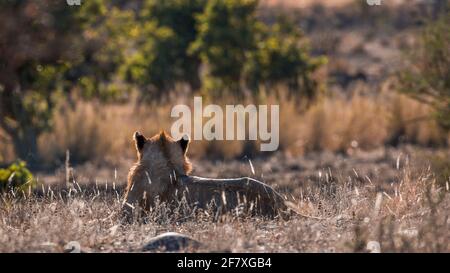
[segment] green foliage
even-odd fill
[[[135,46],[137,50],[128,58],[125,64],[120,70],[122,75],[128,82],[135,83],[146,91],[150,89],[152,97],[161,97],[163,91],[173,89],[175,84],[178,82],[188,83],[192,89],[198,89],[200,86],[199,74],[200,60],[198,56],[194,54],[188,54],[188,47],[195,38],[197,34],[195,27],[196,22],[195,17],[197,13],[201,13],[204,7],[205,0],[149,0],[144,3],[142,12],[140,14],[138,26],[140,31],[135,40]]]
[[[434,108],[435,112],[434,117],[442,128],[450,130],[450,33],[450,13],[444,15],[437,21],[429,23],[423,31],[418,47],[416,47],[410,57],[411,68],[400,73],[401,91],[420,101],[428,104]]]
[[[257,0],[212,0],[207,3],[204,13],[198,16],[198,36],[195,42],[191,45],[190,52],[193,54],[199,54],[202,60],[208,66],[208,76],[210,81],[214,81],[219,85],[237,92],[239,86],[244,65],[246,61],[248,52],[254,50],[256,46],[255,34],[262,23],[257,21],[255,13],[258,2]]]
[[[199,68],[201,62],[197,54],[188,54],[188,49],[190,45],[197,37],[196,20],[196,16],[202,13],[205,7],[206,0],[147,0],[143,13],[143,18],[147,20],[151,19],[156,20],[158,26],[169,28],[173,32],[175,40],[170,50],[167,54],[173,58],[171,66],[173,71],[174,77],[172,80],[187,82],[193,90],[199,88]]]
[[[10,98],[15,107],[10,110],[15,119],[20,123],[29,125],[33,127],[35,133],[38,134],[50,128],[51,124],[51,119],[53,107],[55,103],[53,97],[57,90],[62,90],[65,83],[64,74],[68,68],[65,64],[41,64],[38,62],[31,62],[30,64],[24,65],[21,74],[21,86],[24,90],[20,92],[14,92]],[[21,124],[14,124],[16,126]]]
[[[38,157],[37,138],[41,133],[51,127],[51,118],[57,98],[61,98],[61,94],[77,93],[85,98],[99,97],[103,99],[117,98],[122,94],[112,85],[118,68],[123,62],[126,51],[134,34],[134,12],[113,6],[111,1],[105,0],[86,1],[79,7],[70,7],[63,1],[26,1],[12,0],[2,3],[0,14],[0,43],[2,47],[0,54],[0,126],[12,139],[17,156],[28,161],[32,165]]]
[[[122,73],[129,82],[133,82],[142,87],[151,86],[158,96],[165,89],[170,89],[177,77],[175,67],[173,66],[175,58],[175,52],[172,50],[176,44],[176,37],[171,29],[166,27],[158,27],[156,21],[150,21],[145,23],[141,31],[141,35],[142,39],[139,39],[137,43],[138,50],[134,54],[130,56],[122,69]]]
[[[70,70],[67,73],[68,78],[72,79],[72,85],[73,89],[78,90],[83,98],[92,98],[97,97],[103,100],[118,99],[124,94],[118,91],[109,83],[117,81],[116,75],[127,57],[126,54],[134,45],[134,40],[139,36],[139,28],[133,11],[114,6],[111,1],[105,0],[96,0],[83,2],[76,14],[77,21],[80,25],[82,38],[82,42],[77,42],[75,53],[70,60],[71,64]]]
[[[199,54],[208,71],[203,80],[203,85],[207,91],[220,91],[229,90],[235,95],[241,95],[244,86],[256,93],[260,90],[260,85],[270,86],[276,84],[285,84],[289,86],[292,95],[301,96],[314,97],[317,89],[316,83],[310,75],[324,62],[324,58],[313,58],[309,56],[309,50],[298,27],[290,21],[280,17],[274,25],[268,26],[257,18],[256,13],[258,1],[252,0],[247,1],[229,0],[214,0],[207,3],[204,13],[198,16],[198,34],[197,38],[190,48],[190,53]]]
[[[290,89],[291,93],[300,97],[305,97],[314,98],[316,91],[316,83],[312,80],[311,75],[320,65],[327,61],[325,58],[313,58],[309,56],[309,49],[306,43],[301,43],[303,36],[299,28],[292,22],[283,17],[279,17],[276,23],[270,27],[264,27],[264,31],[260,32],[256,51],[250,52],[248,60],[245,67],[245,73],[247,86],[254,91],[258,91],[260,84],[266,84],[270,85],[282,83],[287,85]]]
[[[72,34],[76,33],[77,25],[73,24],[75,17],[70,12],[66,3],[50,3],[49,0],[43,1],[24,1],[12,0],[3,2],[0,11],[0,23],[2,27],[0,33],[0,43],[2,47],[0,54],[0,126],[13,140],[17,157],[26,158],[31,154],[35,158],[37,154],[37,136],[43,131],[49,128],[49,121],[54,104],[53,94],[64,81],[64,72],[66,68],[63,60],[68,58],[71,54],[70,46]]]
[[[26,167],[26,163],[23,161],[19,161],[12,164],[8,167],[4,169],[0,168],[0,191],[4,191],[11,188],[14,189],[26,190],[30,187],[35,187],[35,182],[32,174]]]

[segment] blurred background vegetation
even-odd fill
[[[302,154],[313,151],[347,152],[351,149],[371,149],[385,145],[408,143],[430,147],[447,147],[449,142],[450,114],[450,18],[448,1],[432,1],[424,7],[414,5],[369,7],[362,1],[349,1],[344,7],[313,4],[306,9],[283,1],[233,0],[98,0],[81,1],[81,6],[69,6],[66,1],[46,0],[38,1],[0,0],[0,165],[6,165],[19,158],[28,162],[30,167],[56,166],[64,162],[67,149],[71,152],[71,162],[100,161],[104,163],[123,157],[133,157],[131,137],[133,131],[140,130],[150,135],[161,129],[171,130],[170,108],[177,103],[192,103],[193,94],[200,94],[210,101],[220,104],[227,102],[252,103],[276,103],[281,105],[280,136],[280,150],[294,154]],[[223,158],[241,157],[253,152],[245,142],[196,142],[191,152],[194,157],[213,156]],[[401,66],[393,66],[385,60],[392,60],[387,50],[393,47],[403,50],[393,52]],[[380,71],[378,76],[371,75],[373,69]],[[348,60],[354,60],[359,64],[354,66]],[[382,35],[397,33],[390,38]],[[384,66],[376,67],[380,61]]]

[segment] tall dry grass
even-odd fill
[[[323,98],[310,107],[306,112],[299,112],[294,102],[284,100],[280,102],[281,107],[280,130],[281,146],[286,151],[298,154],[302,154],[313,151],[351,152],[354,148],[368,150],[388,144],[411,143],[422,145],[442,145],[448,142],[448,134],[440,130],[436,123],[431,117],[432,111],[429,107],[403,95],[382,93],[377,96],[367,96],[355,94],[349,99],[338,97],[334,98],[330,97]]]
[[[79,101],[73,108],[67,104],[61,105],[53,117],[54,125],[52,131],[45,134],[40,137],[39,147],[44,160],[50,163],[61,162],[65,157],[66,150],[70,151],[72,162],[77,162],[89,160],[96,161],[113,162],[122,158],[128,158],[133,156],[135,152],[132,143],[132,133],[137,130],[149,134],[166,128],[170,121],[170,110],[169,105],[161,106],[138,105],[132,102],[125,104],[114,104],[104,105],[98,102],[87,102]]]
[[[384,145],[410,143],[427,146],[448,144],[449,135],[441,131],[431,117],[432,113],[430,108],[403,95],[382,92],[376,96],[370,96],[355,94],[348,99],[339,97],[323,97],[311,105],[306,111],[295,101],[282,96],[269,96],[256,102],[250,100],[245,103],[266,104],[280,104],[280,151],[300,155],[313,151],[350,152],[355,149],[369,150]],[[134,101],[123,104],[102,104],[98,102],[88,102],[78,101],[73,108],[67,104],[60,105],[54,114],[52,131],[41,136],[39,140],[40,152],[45,162],[51,164],[63,164],[67,149],[71,154],[71,162],[92,161],[113,162],[123,158],[133,158],[135,153],[132,143],[132,135],[137,129],[149,137],[162,129],[169,131],[174,119],[170,117],[170,111],[174,105],[181,103],[192,106],[193,102],[192,98],[179,98],[176,102],[161,104],[138,104]],[[192,141],[190,155],[195,158],[207,157],[232,158],[253,154],[259,154],[259,144],[240,141]],[[10,142],[3,136],[0,148],[3,161],[14,160]],[[218,105],[225,105],[226,98]]]

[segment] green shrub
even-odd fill
[[[203,84],[208,89],[216,92],[220,89],[231,91],[233,95],[240,95],[240,83],[244,65],[245,65],[248,53],[256,49],[256,41],[255,36],[261,24],[257,19],[256,12],[258,0],[212,0],[207,2],[204,12],[197,16],[197,24],[198,34],[195,41],[191,45],[189,50],[190,54],[198,54],[203,63],[207,65],[207,74]]]
[[[419,43],[411,55],[410,60],[411,64],[410,68],[400,74],[401,91],[420,101],[430,105],[435,111],[433,116],[438,123],[442,128],[450,130],[450,34],[450,13],[443,16],[439,19],[428,24],[420,37]]]
[[[22,161],[17,162],[12,164],[8,167],[4,169],[0,169],[0,191],[2,192],[10,188],[24,190],[31,186],[31,187],[35,187],[35,182],[32,174],[26,167],[26,162]]]
[[[326,62],[326,58],[322,57],[314,58],[310,56],[309,44],[301,42],[304,38],[300,28],[292,21],[286,18],[280,16],[272,26],[264,26],[260,32],[258,38],[257,49],[248,54],[249,58],[245,66],[245,78],[247,86],[254,91],[258,91],[259,87],[264,84],[270,90],[272,85],[283,83],[289,88],[290,94],[298,98],[303,97],[312,98],[317,95],[317,82],[313,79],[312,74],[318,67]]]
[[[323,57],[315,58],[310,56],[310,50],[300,28],[294,21],[287,19],[284,15],[280,15],[276,22],[272,25],[267,24],[257,16],[258,0],[213,0],[207,2],[204,12],[197,16],[197,36],[195,41],[190,44],[189,52],[199,56],[206,69],[202,79],[202,86],[208,93],[215,92],[228,92],[239,97],[243,95],[245,90],[250,90],[257,95],[261,86],[270,91],[272,86],[281,84],[289,87],[290,94],[298,98],[303,97],[313,98],[316,94],[318,87],[312,76],[313,72],[326,61]]]

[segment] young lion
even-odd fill
[[[137,163],[130,169],[124,203],[122,207],[122,212],[125,219],[131,220],[133,209],[138,206],[148,211],[158,197],[160,201],[170,203],[185,196],[189,204],[204,209],[213,203],[219,213],[225,213],[233,210],[243,205],[245,209],[264,216],[273,217],[277,215],[285,216],[288,209],[287,203],[282,196],[271,187],[257,180],[247,177],[231,179],[214,179],[190,176],[192,167],[186,155],[189,143],[188,136],[176,141],[163,131],[148,139],[138,132],[133,133],[138,159]]]

